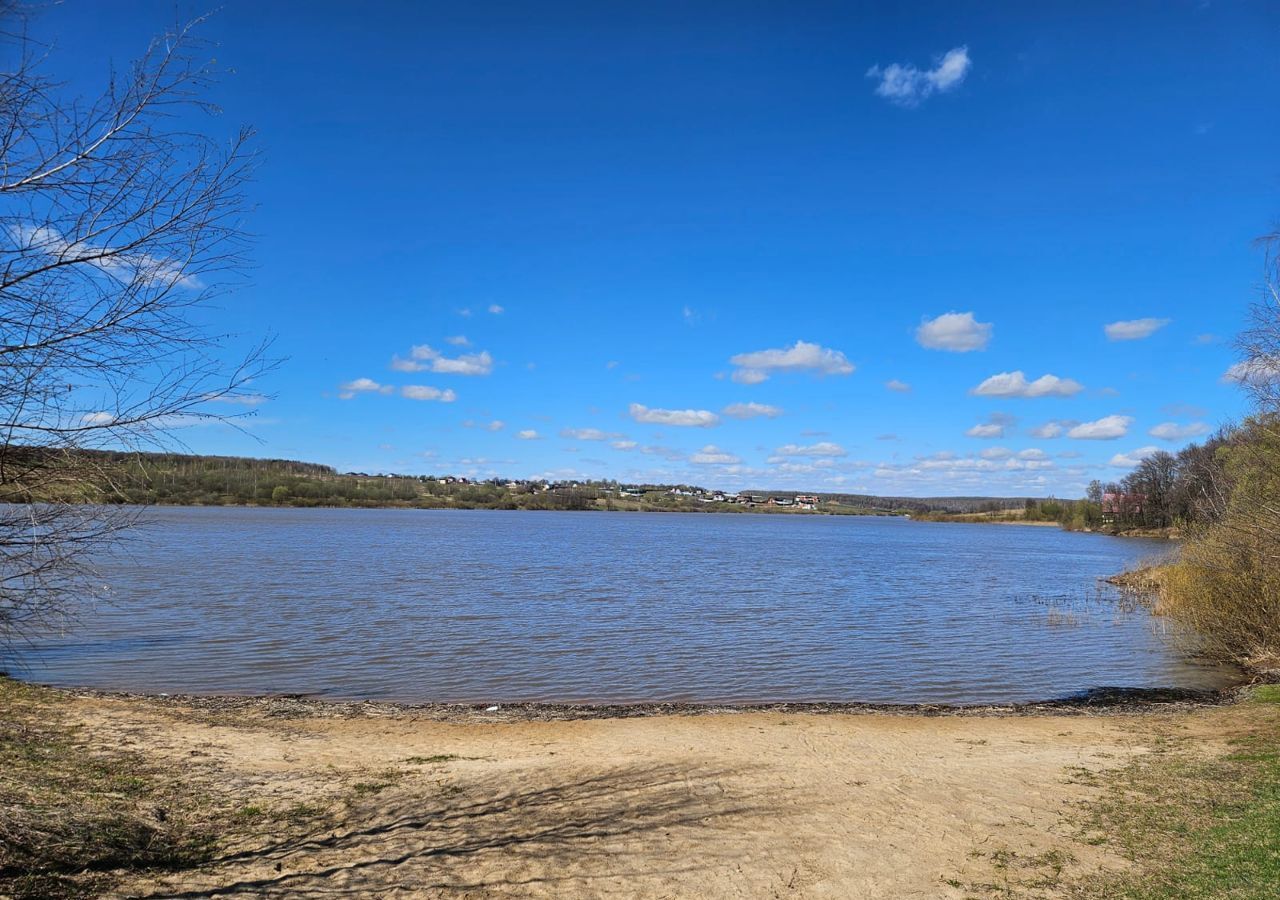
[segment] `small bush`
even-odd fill
[[[1180,560],[1165,569],[1161,582],[1160,610],[1184,628],[1198,636],[1200,651],[1211,657],[1260,669],[1280,669],[1280,567],[1268,561],[1271,552],[1266,536],[1232,528],[1228,522],[1186,542]]]

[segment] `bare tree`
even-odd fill
[[[66,615],[85,586],[86,560],[136,518],[132,510],[82,502],[110,497],[114,474],[87,450],[157,447],[180,426],[235,417],[221,401],[249,400],[246,385],[267,367],[262,345],[228,363],[230,339],[198,323],[198,310],[225,289],[244,262],[244,188],[252,160],[247,129],[222,142],[198,132],[198,118],[215,111],[204,99],[213,74],[189,25],[160,36],[125,74],[111,74],[98,97],[76,99],[45,73],[49,55],[10,10],[0,48],[8,58],[0,72],[0,639],[9,640],[46,619]]]
[[[1247,389],[1264,413],[1280,413],[1280,231],[1263,238],[1261,242],[1266,252],[1266,278],[1259,297],[1250,309],[1251,326],[1240,335],[1236,343],[1243,360],[1230,370],[1230,375]]]

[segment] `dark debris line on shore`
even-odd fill
[[[268,695],[264,696],[148,694],[81,689],[49,688],[65,696],[143,701],[164,706],[183,707],[206,713],[258,713],[269,718],[378,718],[415,717],[444,722],[492,722],[559,721],[770,712],[809,714],[865,714],[915,716],[984,716],[1101,715],[1174,712],[1234,703],[1243,688],[1238,686],[1215,691],[1168,688],[1101,687],[1064,698],[1025,703],[969,705],[925,704],[887,704],[848,702],[792,702],[725,704],[668,702],[616,704],[536,703],[486,704],[448,703],[409,704],[385,701],[327,700],[295,695]]]

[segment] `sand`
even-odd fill
[[[1125,865],[1105,850],[1080,842],[1070,813],[1099,790],[1079,775],[1118,766],[1146,751],[1157,719],[1163,729],[1192,727],[1206,716],[1191,712],[1102,715],[948,716],[760,711],[558,721],[503,720],[504,714],[445,717],[394,708],[239,706],[227,711],[182,702],[84,695],[71,699],[63,711],[98,743],[141,750],[179,766],[187,778],[274,810],[303,802],[327,803],[337,812],[329,824],[275,828],[222,851],[204,868],[125,882],[119,897],[727,897],[960,898],[1000,877],[991,860],[1005,849],[1027,856],[1061,849],[1073,855],[1072,874]]]

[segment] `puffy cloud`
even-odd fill
[[[394,389],[393,385],[383,385],[371,379],[362,377],[339,385],[339,399],[348,400],[361,393],[377,393],[385,395],[393,393]]]
[[[116,421],[116,416],[110,413],[103,411],[95,411],[93,412],[85,413],[80,420],[82,426],[91,427],[101,427],[109,425]]]
[[[708,443],[699,451],[689,457],[689,462],[701,465],[731,465],[740,463],[741,459],[729,452]]]
[[[1169,441],[1181,440],[1206,434],[1210,431],[1209,426],[1202,422],[1196,422],[1185,424],[1181,424],[1173,422],[1165,422],[1157,425],[1150,429],[1149,434],[1159,439]]]
[[[771,463],[782,462],[789,458],[801,457],[814,458],[831,458],[847,456],[847,451],[841,446],[833,442],[825,441],[807,445],[787,444],[777,448],[768,460]]]
[[[924,319],[916,331],[916,340],[922,347],[955,352],[966,352],[984,350],[992,337],[993,324],[977,322],[973,312],[958,313],[953,311],[939,316],[933,319]]]
[[[1113,456],[1110,461],[1110,465],[1122,468],[1132,468],[1138,465],[1146,458],[1157,452],[1159,448],[1152,446],[1147,446],[1125,453],[1118,453]]]
[[[152,286],[179,287],[195,290],[206,287],[198,276],[187,272],[188,264],[179,258],[165,259],[145,253],[69,240],[54,227],[17,224],[6,229],[23,253],[36,253],[55,258],[64,265],[88,265],[122,282]]]
[[[491,374],[494,360],[487,351],[469,354],[463,354],[455,358],[447,357],[428,345],[417,345],[411,348],[410,358],[392,357],[391,368],[396,371],[413,372],[429,371],[440,374],[452,374],[468,376],[479,376]]]
[[[1067,433],[1068,437],[1075,439],[1096,440],[1107,440],[1120,438],[1126,436],[1134,420],[1131,416],[1110,415],[1093,421],[1080,423],[1070,429]]]
[[[980,396],[1033,398],[1048,396],[1072,396],[1083,389],[1083,385],[1071,379],[1048,374],[1029,382],[1021,370],[1012,372],[999,373],[988,378],[970,392]]]
[[[541,436],[535,429],[525,429],[517,432],[516,437],[521,440],[538,440]]]
[[[1280,360],[1264,360],[1247,361],[1234,364],[1224,373],[1221,379],[1224,383],[1233,383],[1258,386],[1264,385],[1271,382],[1280,381]]]
[[[810,371],[820,375],[849,375],[855,371],[855,367],[842,352],[812,343],[798,340],[794,345],[788,348],[762,350],[739,354],[730,358],[730,363],[737,367],[731,378],[736,382],[746,384],[755,384],[766,380],[771,373],[791,371]]]
[[[648,407],[638,403],[632,403],[629,407],[629,413],[632,419],[641,423],[685,427],[711,427],[719,424],[719,417],[711,411],[690,409],[680,410],[672,410]]]
[[[873,65],[865,75],[878,81],[874,93],[902,107],[914,107],[936,92],[946,92],[952,90],[964,80],[971,66],[967,46],[961,46],[952,49],[936,60],[933,68],[922,70],[911,64],[893,63],[884,67]]]
[[[749,419],[759,417],[775,418],[782,415],[783,411],[780,407],[752,402],[730,404],[722,410],[723,415],[738,419]]]
[[[981,459],[996,460],[1001,460],[1009,458],[1013,456],[1013,451],[1004,447],[991,447],[981,451],[979,455]]]
[[[910,392],[912,389],[911,385],[897,379],[892,379],[884,383],[885,388],[891,391],[902,393]]]
[[[1052,420],[1029,430],[1029,434],[1034,437],[1042,439],[1054,439],[1062,436],[1068,428],[1072,427],[1078,423],[1073,420]]]
[[[1119,321],[1104,325],[1104,332],[1109,341],[1127,341],[1144,339],[1168,324],[1171,320],[1163,318],[1142,318],[1140,319]]]
[[[456,393],[451,389],[442,390],[431,386],[415,385],[406,385],[401,388],[401,395],[406,398],[421,401],[435,401],[448,403],[456,401]]]
[[[965,432],[967,437],[986,439],[1005,437],[1006,429],[1016,424],[1017,419],[1005,413],[997,412],[989,415],[984,423],[976,424]]]
[[[502,314],[505,310],[503,306],[496,304],[491,304],[487,307],[487,311],[491,314],[496,315]]]

